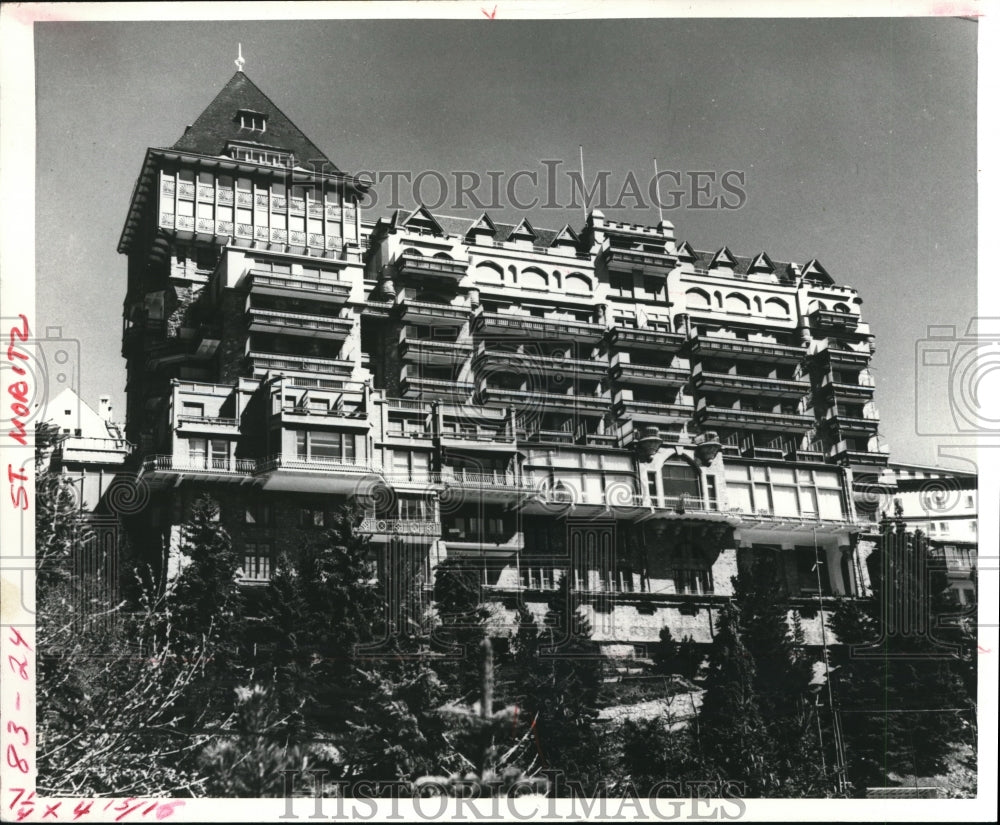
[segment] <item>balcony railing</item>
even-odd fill
[[[400,344],[400,355],[406,360],[427,363],[441,363],[458,364],[463,362],[471,355],[472,349],[471,344],[448,341],[406,338]]]
[[[809,317],[813,326],[829,329],[852,331],[856,330],[860,321],[859,317],[850,313],[827,310],[817,309],[809,313]]]
[[[825,420],[830,425],[837,426],[841,431],[872,433],[878,431],[879,418],[869,418],[843,415],[833,411]]]
[[[353,370],[354,364],[351,360],[331,359],[285,354],[256,352],[252,351],[248,356],[255,370],[306,372],[313,374],[345,376],[349,376]]]
[[[533,370],[540,374],[558,374],[564,377],[582,377],[600,379],[606,374],[607,366],[599,361],[551,356],[486,350],[477,354],[473,360],[473,366],[477,367],[482,364],[488,364],[492,373],[500,371],[503,366],[510,366],[513,373],[522,374]]]
[[[804,348],[773,343],[751,342],[739,339],[731,339],[719,337],[699,336],[690,339],[689,347],[690,353],[713,357],[717,357],[794,363],[800,361],[805,355]]]
[[[286,295],[297,298],[313,299],[327,302],[344,303],[350,297],[352,286],[349,282],[336,280],[317,280],[254,270],[249,273],[249,283],[251,292],[272,295]]]
[[[687,405],[625,398],[619,393],[615,399],[615,411],[617,415],[664,423],[683,423],[691,419],[694,413],[694,408]]]
[[[457,281],[465,276],[467,269],[467,264],[449,260],[430,257],[421,257],[410,254],[405,254],[397,260],[397,269],[403,276],[424,277],[428,276],[446,278]]]
[[[619,326],[615,326],[608,331],[608,340],[614,345],[622,349],[638,348],[645,349],[653,349],[661,351],[678,351],[686,340],[686,336],[681,333],[645,328],[635,328]]]
[[[440,436],[442,444],[455,446],[465,443],[475,443],[505,445],[514,445],[516,440],[513,433],[503,430],[494,431],[464,431],[458,432],[450,431],[443,431]]]
[[[780,379],[709,372],[703,372],[694,375],[694,385],[704,390],[714,390],[728,393],[788,397],[801,397],[808,391],[809,385],[803,380]]]
[[[372,535],[401,535],[416,536],[439,537],[441,533],[441,522],[433,520],[403,519],[372,517],[364,517],[357,528],[360,533]]]
[[[617,249],[612,247],[606,250],[604,254],[609,268],[652,270],[664,272],[673,268],[676,263],[676,258],[668,254],[644,251]]]
[[[713,423],[741,429],[757,429],[770,431],[792,430],[790,431],[805,432],[812,428],[815,423],[813,416],[799,413],[779,413],[708,406],[698,409],[697,418],[704,423]]]
[[[814,361],[819,363],[828,362],[834,366],[865,367],[870,362],[872,353],[827,347],[808,356],[810,361]]]
[[[448,485],[452,485],[471,489],[524,491],[535,489],[532,480],[508,473],[498,472],[491,473],[469,472],[459,469],[453,471],[453,475],[446,472],[442,473],[442,482]]]
[[[317,315],[283,312],[250,307],[249,311],[251,331],[258,331],[282,333],[336,339],[344,339],[349,335],[353,327],[353,321],[349,319],[331,318]]]
[[[399,303],[403,317],[407,322],[422,324],[437,324],[453,326],[461,325],[468,319],[470,310],[467,306],[444,304],[415,300],[401,296]]]
[[[651,385],[680,387],[687,383],[690,378],[690,371],[685,368],[667,367],[621,362],[615,361],[610,368],[610,374],[613,379],[622,383],[647,384]]]
[[[508,405],[523,409],[562,411],[580,414],[603,415],[609,411],[610,401],[604,398],[584,395],[571,395],[546,392],[487,387],[479,390],[483,403]]]
[[[560,319],[553,319],[530,316],[505,315],[484,312],[476,316],[473,322],[473,330],[498,335],[509,335],[547,339],[559,339],[598,342],[606,330],[598,324]]]
[[[328,473],[345,474],[367,474],[371,473],[380,474],[382,469],[363,459],[340,459],[315,456],[294,455],[274,455],[257,462],[257,472],[269,472],[279,470],[307,470]]]
[[[325,420],[367,420],[367,412],[361,409],[340,407],[328,408],[311,408],[307,405],[283,404],[274,413],[286,416],[302,416],[321,422]]]
[[[454,380],[431,378],[426,378],[418,376],[412,377],[407,376],[400,381],[400,389],[404,395],[426,395],[438,398],[465,399],[473,393],[475,387],[471,383]]]
[[[178,416],[177,421],[179,426],[189,425],[200,428],[204,427],[225,429],[239,428],[239,420],[235,418],[228,418],[198,415],[188,415],[182,414]]]
[[[257,469],[257,462],[253,459],[221,458],[195,458],[188,456],[157,455],[147,457],[143,462],[143,471],[166,471],[192,473],[244,475],[253,474]]]

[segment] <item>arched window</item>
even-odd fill
[[[543,272],[535,268],[530,267],[525,269],[520,274],[519,281],[521,288],[532,289],[548,289],[548,278]]]
[[[663,486],[663,493],[668,503],[683,496],[687,502],[693,506],[699,506],[701,501],[700,473],[683,460],[665,462],[661,469],[661,475]]]
[[[725,304],[725,308],[727,312],[746,314],[750,313],[750,302],[744,295],[737,293],[731,293],[726,296]]]
[[[475,271],[475,276],[478,281],[489,283],[503,283],[503,272],[501,267],[491,262],[484,261],[477,264]]]
[[[784,301],[777,298],[768,298],[765,302],[765,314],[769,316],[778,317],[788,317],[789,313],[789,305]]]
[[[570,273],[565,276],[564,284],[566,292],[577,294],[590,294],[592,291],[592,284],[589,278],[580,273]]]
[[[841,302],[839,302],[833,305],[833,310],[837,312],[844,313],[850,313],[850,309],[848,305]]]
[[[709,308],[711,303],[709,295],[705,291],[698,289],[689,289],[686,293],[686,303],[689,308]]]

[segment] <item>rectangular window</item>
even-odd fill
[[[245,523],[249,525],[262,526],[269,526],[272,522],[272,511],[270,503],[258,502],[252,502],[245,508]]]
[[[309,528],[314,527],[321,528],[325,526],[325,513],[323,509],[319,508],[300,508],[300,515],[299,522],[300,526]]]
[[[268,581],[271,576],[271,549],[269,544],[263,543],[247,543],[245,547],[243,567],[244,578],[249,581]]]
[[[676,570],[674,579],[677,594],[702,595],[713,593],[714,588],[711,570],[694,568],[682,568]]]
[[[821,587],[822,594],[828,596],[832,593],[830,583],[825,550],[821,548],[817,549],[810,546],[796,546],[795,551],[798,583],[800,593],[804,595],[818,594]]]
[[[210,443],[211,459],[211,468],[222,470],[228,469],[229,463],[229,442],[222,440],[212,440]]]
[[[190,464],[196,468],[204,468],[207,457],[207,439],[189,439],[188,444],[188,455]]]

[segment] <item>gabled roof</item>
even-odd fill
[[[473,223],[466,234],[469,235],[479,233],[490,234],[488,235],[495,236],[497,232],[496,226],[487,213],[483,212],[481,216]]]
[[[411,225],[422,225],[427,226],[433,230],[436,234],[444,235],[445,233],[437,219],[423,206],[419,206],[398,223],[400,226],[407,227]]]
[[[509,234],[507,238],[525,238],[533,241],[538,240],[538,235],[532,227],[527,218],[523,218]]]
[[[725,245],[719,250],[715,254],[711,261],[710,268],[726,266],[736,267],[737,261],[735,257]]]
[[[561,245],[571,245],[575,246],[579,244],[579,237],[569,224],[566,224],[556,235],[551,244],[552,246]]]
[[[212,156],[224,155],[226,143],[230,141],[259,145],[288,152],[295,156],[297,166],[322,165],[322,171],[336,174],[340,172],[317,146],[310,141],[294,123],[241,71],[237,71],[229,81],[183,135],[171,148]],[[266,115],[266,129],[262,132],[241,128],[238,114],[242,110]]]
[[[817,283],[826,284],[834,284],[833,279],[818,260],[814,258],[807,263],[803,268],[802,273],[803,279]]]
[[[688,261],[693,261],[697,260],[697,254],[686,240],[676,248],[676,257],[681,260]]]
[[[749,265],[748,272],[757,272],[762,271],[770,273],[774,272],[775,268],[773,263],[766,252],[762,251],[756,256],[752,260]]]

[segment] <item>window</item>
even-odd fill
[[[974,500],[972,495],[967,495],[965,499],[965,505],[967,509],[974,509]]]
[[[310,508],[300,508],[300,512],[299,523],[300,527],[305,527],[309,528],[316,527],[321,528],[325,526],[325,513],[323,509],[319,508]]]
[[[663,485],[663,493],[668,502],[684,496],[689,504],[693,506],[699,506],[701,497],[698,471],[682,461],[681,462],[664,463],[661,470]]]
[[[674,578],[676,591],[680,594],[701,595],[713,593],[714,589],[711,570],[694,568],[679,568],[675,570]]]
[[[647,489],[650,501],[654,503],[658,501],[657,494],[657,488],[656,484],[657,474],[653,471],[647,471]]]
[[[272,509],[270,504],[258,501],[249,503],[245,510],[245,523],[249,525],[264,526],[269,526],[272,522]]]
[[[197,469],[210,469],[227,470],[229,465],[229,443],[224,440],[210,440],[199,438],[189,439],[188,448],[188,455],[191,466]]]
[[[949,533],[950,527],[948,522],[942,521],[940,524],[940,533],[945,534]]]
[[[245,546],[243,566],[244,579],[248,581],[268,581],[271,576],[271,548],[269,544],[263,543],[247,543]]]
[[[831,595],[831,589],[825,549],[808,546],[795,546],[796,566],[799,590],[801,594],[806,595],[818,594],[821,587],[823,595]]]
[[[262,132],[266,131],[266,123],[267,117],[265,114],[249,110],[240,110],[238,117],[241,129],[245,129]]]
[[[186,417],[203,418],[205,413],[204,404],[200,403],[187,402],[183,402],[182,407],[182,415]]]
[[[355,440],[353,433],[314,431],[296,431],[296,453],[298,460],[302,461],[322,463],[353,463],[356,457]]]

